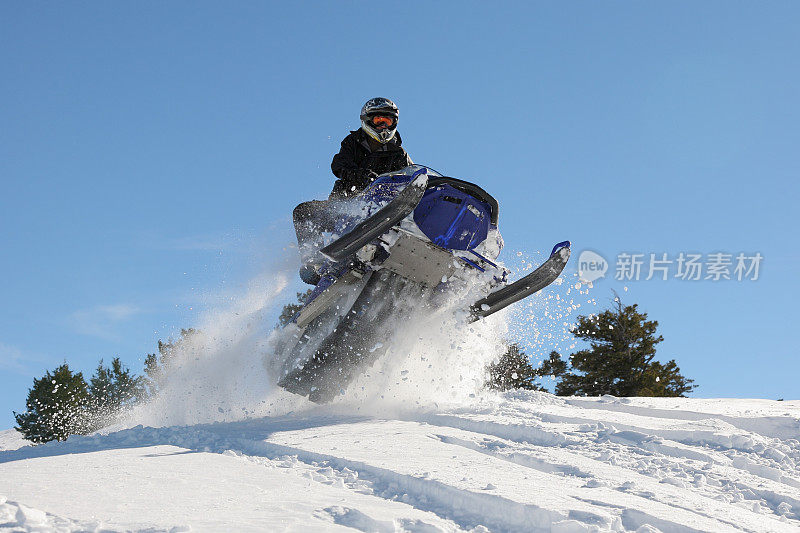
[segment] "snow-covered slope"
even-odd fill
[[[542,393],[481,394],[467,405],[381,411],[368,404],[318,407],[302,404],[282,415],[189,426],[137,427],[35,447],[21,446],[13,432],[0,433],[0,529],[43,531],[59,530],[234,531],[608,531],[800,531],[800,403],[751,400],[560,398]]]

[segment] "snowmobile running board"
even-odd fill
[[[376,213],[360,223],[348,233],[320,250],[323,255],[333,261],[339,262],[351,256],[362,247],[385,233],[391,228],[413,212],[425,193],[428,181],[427,169],[421,169],[415,173],[411,182],[394,198]]]
[[[570,256],[570,241],[565,241],[555,246],[549,258],[532,273],[474,303],[470,309],[471,316],[469,322],[473,322],[497,312],[508,306],[537,292],[551,284],[562,272]]]

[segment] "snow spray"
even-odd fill
[[[428,410],[474,403],[486,394],[487,366],[501,356],[510,342],[523,336],[529,346],[545,348],[569,339],[567,315],[580,306],[559,293],[569,294],[572,287],[560,280],[561,289],[532,297],[524,304],[470,324],[466,324],[463,301],[472,301],[462,293],[449,299],[435,310],[416,308],[412,319],[399,321],[384,355],[359,375],[330,405],[320,406],[280,389],[266,371],[264,361],[274,357],[274,339],[280,335],[265,318],[274,307],[283,301],[292,270],[255,277],[241,295],[231,296],[228,306],[208,311],[192,335],[178,342],[156,397],[128,414],[124,423],[158,426],[232,421],[247,418],[303,413],[342,411],[381,416],[412,410]],[[522,275],[533,265],[523,260],[515,275]]]
[[[263,414],[260,410],[274,387],[266,378],[262,364],[272,324],[266,324],[266,315],[282,294],[288,283],[288,272],[271,275],[262,275],[252,280],[243,294],[230,297],[230,303],[227,307],[206,312],[194,332],[176,342],[154,398],[128,413],[125,424],[142,424],[156,426],[200,423],[235,420]]]

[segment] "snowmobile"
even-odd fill
[[[464,321],[469,322],[485,318],[549,285],[560,275],[570,256],[569,240],[556,244],[547,260],[531,273],[513,283],[507,282],[508,271],[495,262],[503,244],[498,228],[498,202],[483,189],[472,183],[443,175],[425,166],[413,165],[401,170],[381,175],[363,192],[336,208],[337,228],[332,234],[323,233],[321,244],[312,252],[323,259],[318,281],[302,307],[284,329],[278,348],[278,386],[318,403],[328,402],[345,389],[356,377],[385,353],[398,324],[424,316],[421,308],[434,309],[449,296],[465,294],[482,296],[468,305],[464,302]]]

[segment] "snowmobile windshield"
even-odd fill
[[[490,212],[490,220],[492,224],[496,226],[498,222],[499,209],[499,205],[496,199],[483,189],[473,183],[451,177],[442,176],[429,178],[428,188],[436,187],[441,184],[446,184],[467,194],[486,204]]]
[[[374,183],[363,192],[370,201],[385,202],[394,197],[403,185],[409,182],[414,174],[421,169],[426,169],[429,178],[428,190],[445,184],[471,196],[485,204],[490,216],[490,224],[497,226],[498,221],[499,207],[497,200],[487,192],[476,184],[460,179],[445,176],[429,167],[415,164],[406,167],[400,170],[383,174],[377,178]]]

